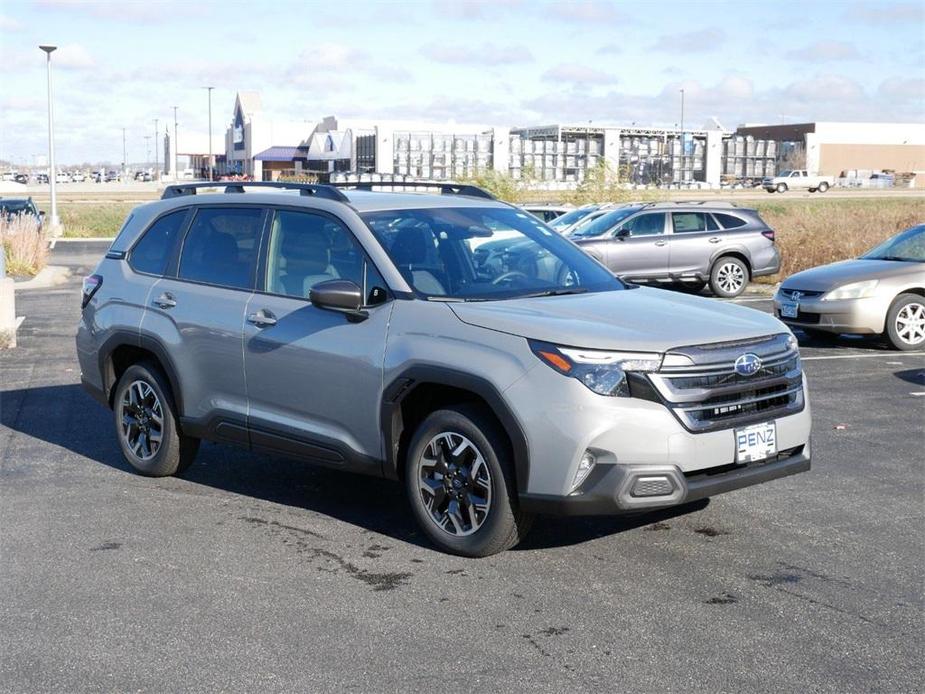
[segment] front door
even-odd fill
[[[668,241],[665,233],[665,214],[661,212],[639,214],[626,221],[616,230],[614,238],[607,245],[606,265],[618,276],[629,280],[638,279],[657,279],[667,276],[669,260]]]
[[[258,284],[264,291],[254,294],[245,313],[244,352],[250,410],[248,421],[253,445],[320,463],[378,473],[381,459],[380,406],[384,349],[391,307],[385,285],[346,225],[326,212],[277,209],[271,222],[267,256]],[[313,306],[308,298],[311,286],[330,279],[348,279],[362,287],[369,303],[365,320]]]

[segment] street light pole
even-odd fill
[[[685,157],[684,117],[684,100],[685,92],[682,87],[680,90],[680,119],[681,141],[681,178],[684,179]]]
[[[209,180],[210,182],[214,180],[213,166],[212,140],[212,124],[211,101],[211,93],[214,88],[215,87],[209,86],[204,88],[208,91],[208,139],[209,167]]]
[[[177,131],[178,127],[177,120],[177,114],[178,106],[173,106],[174,118],[174,135],[171,149],[172,157],[172,164],[175,181],[179,181],[178,166],[178,150]]]
[[[158,119],[154,119],[155,128],[154,135],[154,142],[155,164],[154,174],[153,179],[158,182],[159,178],[159,166],[158,143]]]
[[[126,177],[126,128],[123,127],[122,130],[123,158],[122,156],[122,168],[121,172],[122,176],[122,181],[124,184]]]
[[[55,167],[54,144],[53,99],[53,89],[52,76],[51,55],[58,47],[50,45],[40,45],[39,48],[46,53],[47,63],[48,113],[49,153],[49,169],[50,203],[51,222],[50,227],[53,235],[60,235],[60,222],[57,211],[56,182],[57,171]]]

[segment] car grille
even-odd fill
[[[816,324],[820,323],[820,314],[798,311],[796,318],[784,317],[778,310],[777,315],[780,320],[786,323],[812,324]]]
[[[819,291],[813,291],[790,288],[781,288],[778,290],[780,296],[788,300],[795,300],[816,298],[820,296],[825,292]]]
[[[663,401],[690,432],[702,432],[728,428],[796,413],[804,408],[801,365],[797,347],[789,333],[759,339],[677,348],[667,353],[662,370],[648,375],[649,379]],[[755,354],[762,360],[761,366],[753,375],[742,375],[735,371],[735,359],[747,353]]]

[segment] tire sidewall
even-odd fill
[[[776,187],[777,192],[781,193],[785,193],[788,189],[788,188],[787,184],[783,183],[779,183]]]
[[[114,421],[118,443],[124,460],[137,472],[142,475],[156,477],[171,475],[177,472],[179,460],[179,440],[172,399],[169,394],[169,389],[160,373],[154,368],[146,364],[134,364],[126,369],[116,387],[113,402]],[[144,381],[153,389],[160,402],[163,413],[162,444],[153,458],[147,461],[142,461],[136,457],[128,447],[122,435],[120,416],[120,404],[125,391],[131,383],[138,380]]]
[[[497,432],[486,421],[466,408],[456,408],[439,410],[428,416],[417,429],[409,445],[404,468],[404,482],[409,504],[418,524],[432,542],[445,551],[469,557],[481,557],[499,550],[493,548],[507,535],[514,520],[512,501],[515,490],[510,472],[505,469],[509,464],[500,460],[499,453],[503,456],[506,452]],[[417,463],[431,439],[442,432],[452,432],[465,436],[477,447],[489,469],[492,486],[492,501],[489,514],[481,527],[471,535],[459,537],[449,535],[434,523],[420,496]]]
[[[891,345],[895,348],[902,351],[919,350],[925,348],[925,341],[915,344],[910,344],[903,341],[896,330],[895,322],[898,315],[902,308],[912,303],[916,303],[925,305],[925,297],[914,294],[900,294],[894,301],[887,312],[886,325],[886,336]]]
[[[741,295],[745,290],[748,284],[750,275],[748,267],[744,262],[737,258],[729,256],[723,256],[715,261],[710,276],[710,288],[714,295],[721,298],[734,298]],[[744,281],[739,291],[732,293],[726,291],[719,285],[718,276],[721,267],[730,263],[734,263],[738,265],[742,271],[744,276]]]

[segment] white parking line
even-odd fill
[[[843,355],[838,355],[809,356],[805,357],[801,356],[801,361],[828,360],[846,359],[867,358],[884,358],[884,355],[880,354],[851,354]],[[925,352],[910,352],[903,355],[906,356],[912,357],[919,356],[925,356]],[[889,364],[902,365],[902,362],[885,362]]]
[[[925,396],[925,392],[910,392],[910,395],[915,396]]]

